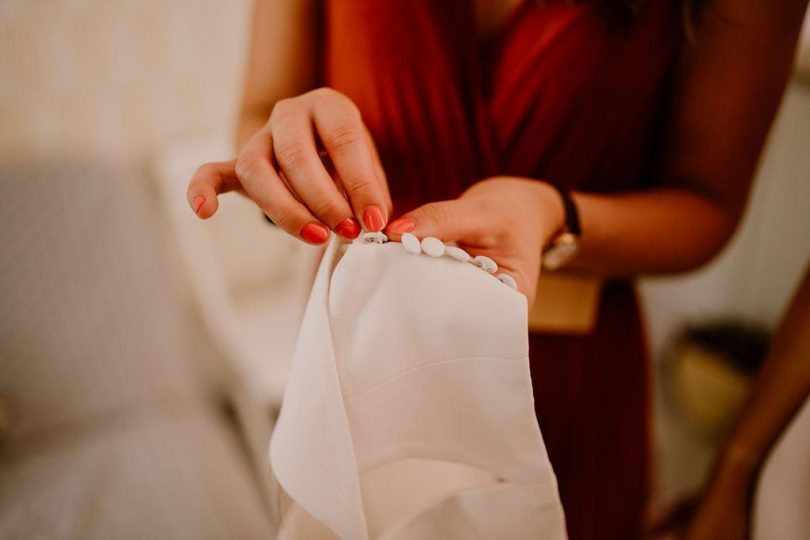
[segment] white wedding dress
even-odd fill
[[[346,243],[334,238],[325,252],[304,317],[280,416],[269,447],[272,470],[290,503],[283,516],[279,538],[408,539],[500,538],[565,539],[565,524],[554,476],[534,413],[528,358],[526,297],[471,264],[407,253],[399,243],[376,244]]]

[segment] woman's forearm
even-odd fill
[[[810,266],[774,337],[770,350],[760,373],[756,379],[727,439],[717,456],[715,465],[700,504],[690,522],[686,538],[690,540],[722,538],[747,538],[751,514],[751,497],[761,467],[779,436],[805,401],[810,391]]]
[[[316,79],[315,69],[316,19],[314,0],[254,0],[251,35],[239,120],[236,132],[236,148],[241,148],[248,139],[266,123],[276,102],[281,99],[295,96],[312,89]]]
[[[806,399],[810,390],[810,272],[809,268],[774,337],[771,349],[730,434],[718,460],[717,477],[739,477],[751,480],[781,432]]]
[[[582,228],[581,249],[571,266],[606,275],[627,275],[678,272],[694,269],[707,261],[719,251],[731,235],[738,219],[736,215],[710,199],[691,190],[672,187],[625,194],[603,194],[575,193],[574,197],[578,207]]]
[[[698,267],[717,253],[731,235],[744,207],[762,147],[781,99],[793,62],[793,56],[807,0],[781,0],[769,2],[750,0],[718,0],[704,3],[697,11],[693,27],[695,38],[683,41],[673,75],[672,97],[667,107],[660,148],[651,172],[661,188],[651,191],[622,195],[576,194],[583,228],[582,247],[576,265],[599,273],[627,275],[684,271]]]

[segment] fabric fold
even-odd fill
[[[271,465],[281,487],[294,502],[283,518],[281,538],[469,538],[565,538],[565,526],[556,483],[534,413],[531,380],[528,367],[527,308],[525,297],[469,263],[407,254],[399,243],[347,245],[333,238],[321,263],[302,325],[279,421],[270,444]]]
[[[331,336],[331,326],[325,306],[329,292],[332,269],[340,244],[332,240],[323,256],[302,322],[280,414],[270,442],[270,461],[273,472],[278,482],[292,499],[341,538],[361,539],[367,537],[365,518],[353,445],[343,401]]]

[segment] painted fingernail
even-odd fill
[[[379,208],[372,206],[365,210],[363,220],[367,230],[372,231],[379,231],[385,224],[383,215]]]
[[[301,232],[301,237],[307,241],[314,244],[321,244],[327,241],[329,237],[329,229],[323,224],[312,222],[304,226]]]
[[[388,231],[395,234],[401,234],[412,231],[415,227],[415,223],[410,219],[405,217],[401,217],[388,225],[387,230]]]
[[[204,197],[200,195],[199,195],[193,199],[192,203],[192,207],[195,214],[199,214],[199,212],[205,201]]]
[[[335,231],[339,234],[345,238],[350,239],[354,239],[358,237],[362,229],[356,219],[352,218],[347,218],[341,222],[335,227]]]

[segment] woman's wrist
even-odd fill
[[[744,444],[736,443],[729,443],[722,452],[722,459],[724,467],[729,474],[738,475],[751,476],[758,469],[761,459],[760,453],[755,451]]]
[[[738,443],[730,443],[723,448],[718,457],[717,464],[711,483],[711,488],[718,489],[724,492],[738,491],[747,492],[756,476],[761,460],[759,454],[753,451],[746,446]]]
[[[555,187],[544,181],[531,181],[539,204],[540,211],[541,249],[545,249],[557,233],[563,228],[565,221],[565,213],[563,204],[560,195]]]
[[[527,227],[540,235],[541,243],[540,248],[544,248],[564,225],[564,207],[560,196],[555,187],[544,181],[522,177],[500,176],[480,181],[469,188],[462,197],[477,196],[483,195],[490,199],[490,190],[496,188],[502,197],[498,197],[498,211],[503,212],[507,220],[519,220],[519,227]]]

